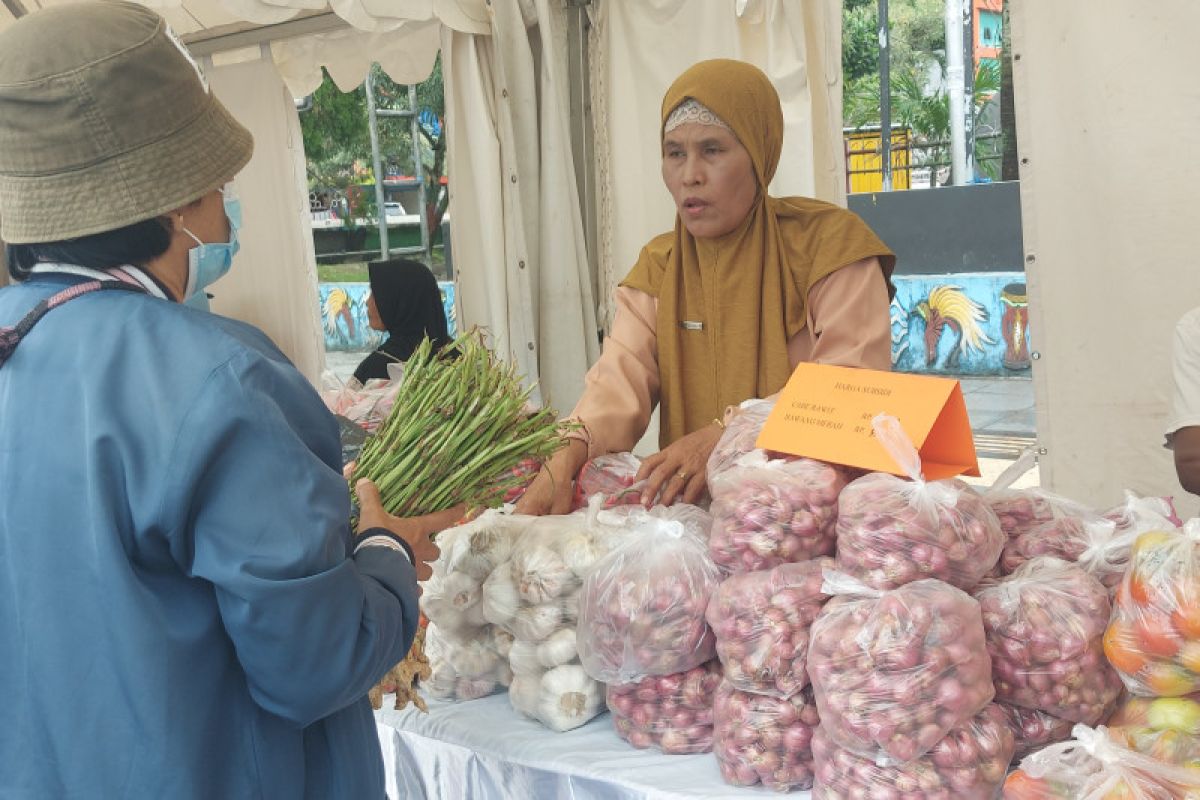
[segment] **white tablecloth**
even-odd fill
[[[391,710],[392,696],[384,697],[384,708],[376,713],[391,800],[638,800],[695,800],[701,798],[770,798],[780,795],[762,788],[740,789],[724,784],[713,755],[666,756],[652,750],[637,750],[616,736],[607,712],[577,730],[557,734],[513,711],[505,693],[474,701],[454,704],[430,701],[430,714],[423,714],[410,707],[400,711]],[[796,792],[786,797],[808,800],[809,792]]]

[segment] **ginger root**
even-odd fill
[[[417,688],[420,681],[428,679],[433,674],[424,649],[425,635],[425,627],[420,627],[416,635],[413,644],[407,656],[384,675],[380,682],[370,690],[369,697],[373,708],[377,710],[381,708],[384,694],[395,694],[394,709],[399,710],[405,708],[410,701],[422,712],[428,711],[425,701],[419,694]]]

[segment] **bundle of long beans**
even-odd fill
[[[457,338],[441,352],[435,351],[427,338],[406,363],[394,406],[385,422],[364,445],[351,478],[351,484],[366,476],[378,486],[386,511],[399,516],[415,516],[440,511],[465,502],[469,508],[497,506],[511,485],[523,480],[512,468],[524,459],[544,460],[561,446],[563,428],[552,409],[526,410],[531,390],[523,385],[513,366],[493,355],[476,329]]]

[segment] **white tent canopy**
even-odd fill
[[[309,93],[319,85],[323,65],[343,91],[358,85],[376,61],[399,83],[418,83],[428,76],[439,48],[443,51],[446,89],[450,202],[461,321],[489,329],[498,349],[539,385],[543,399],[565,412],[575,404],[586,368],[598,356],[597,308],[630,263],[635,244],[670,226],[670,206],[658,180],[654,116],[665,86],[689,63],[704,57],[738,57],[757,63],[777,80],[784,101],[789,140],[804,156],[780,171],[787,189],[837,199],[840,158],[828,145],[840,127],[839,0],[800,4],[784,0],[511,0],[137,0],[163,14],[195,54],[205,59],[215,91],[257,137],[256,157],[238,180],[248,215],[240,266],[215,288],[214,310],[252,322],[265,330],[314,382],[323,365],[302,150],[295,110],[287,98]],[[569,6],[585,5],[602,25],[590,48],[609,75],[598,80],[620,94],[605,97],[600,138],[607,147],[594,166],[607,202],[601,204],[602,278],[596,278],[596,254],[586,246],[579,180],[590,182],[592,165],[580,159],[591,130],[578,124],[587,107],[577,102],[587,78],[567,57],[585,52],[568,44]],[[70,0],[0,0],[0,29],[23,13]],[[620,124],[625,108],[639,110],[629,126]],[[662,39],[696,46],[663,48]]]

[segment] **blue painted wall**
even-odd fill
[[[1023,272],[988,272],[935,275],[900,275],[893,278],[898,290],[891,307],[892,357],[894,369],[905,372],[977,376],[1029,376],[1029,344]]]
[[[370,284],[362,283],[320,283],[318,287],[320,310],[324,332],[326,351],[368,351],[378,347],[385,335],[373,330],[368,326],[366,300]],[[451,282],[439,282],[442,298],[450,335],[455,337],[457,330],[457,322],[455,306],[455,284]]]

